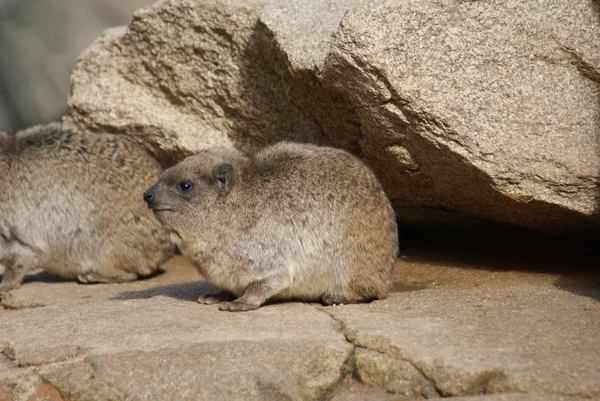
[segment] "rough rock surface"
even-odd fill
[[[293,2],[270,0],[219,1],[164,0],[136,13],[130,26],[108,31],[83,53],[72,75],[72,92],[68,102],[68,119],[93,129],[107,129],[137,136],[166,166],[203,147],[220,143],[250,149],[283,138],[334,145],[352,151],[367,161],[380,176],[401,220],[424,223],[498,221],[552,232],[600,228],[598,193],[600,166],[600,10],[594,0],[532,2],[504,1],[421,1],[313,0]]]
[[[21,310],[0,312],[1,341],[3,354],[12,360],[8,370],[0,380],[0,399],[7,393],[16,399],[29,396],[43,383],[51,383],[65,398],[90,399],[130,399],[163,400],[176,393],[178,399],[198,400],[224,397],[228,399],[318,399],[327,394],[341,380],[342,368],[352,349],[331,318],[308,304],[285,304],[264,308],[253,314],[220,313],[215,307],[203,308],[194,301],[204,289],[214,290],[201,281],[194,281],[194,293],[187,292],[190,283],[183,283],[173,290],[174,283],[157,290],[125,291],[130,286],[120,286],[120,295],[94,295],[97,286],[82,286],[75,283],[54,283],[63,289],[76,286],[85,288],[92,298],[73,297],[70,302],[61,301],[47,306]],[[26,283],[17,293],[31,291]],[[151,279],[146,281],[141,283],[152,286]],[[194,272],[190,265],[186,265],[188,272]],[[116,290],[118,286],[110,285],[108,289]]]
[[[164,266],[165,273],[146,280],[122,284],[82,285],[75,282],[48,280],[47,275],[36,275],[1,302],[10,309],[0,309],[0,400],[106,400],[221,399],[313,399],[394,401],[447,396],[463,401],[493,401],[584,400],[600,398],[600,282],[591,268],[599,259],[567,245],[550,256],[548,249],[529,243],[521,248],[513,244],[487,241],[459,243],[451,241],[428,246],[425,250],[407,250],[408,256],[396,264],[396,292],[388,299],[366,304],[329,307],[289,302],[272,304],[248,313],[219,312],[216,306],[199,305],[195,301],[200,293],[216,290],[198,278],[196,271],[179,256]],[[475,252],[464,253],[475,246]]]
[[[332,309],[330,313],[346,327],[346,334],[350,341],[360,347],[356,355],[356,367],[360,379],[366,383],[379,385],[393,392],[408,392],[410,388],[418,395],[431,396],[437,393],[446,396],[505,392],[543,393],[585,397],[599,396],[600,392],[597,363],[600,359],[600,349],[595,337],[600,325],[600,310],[595,302],[580,296],[527,286],[516,289],[477,288],[470,290],[426,290],[410,293],[391,299],[385,303]]]

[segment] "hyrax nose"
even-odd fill
[[[153,188],[149,188],[151,189],[146,190],[143,195],[144,200],[148,205],[148,207],[151,207],[155,199],[155,192]]]

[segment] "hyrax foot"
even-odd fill
[[[242,302],[238,300],[231,302],[224,302],[219,306],[219,310],[224,311],[237,312],[254,310],[259,308],[261,304],[250,304]]]
[[[326,306],[338,305],[340,304],[347,303],[343,297],[334,295],[327,294],[323,294],[320,299],[322,304]]]
[[[207,305],[220,303],[233,300],[235,298],[234,295],[227,291],[223,290],[215,294],[211,294],[201,295],[198,299],[198,303]]]
[[[18,288],[21,284],[27,273],[34,269],[35,259],[34,255],[30,249],[24,246],[17,246],[18,253],[14,255],[10,262],[5,265],[5,269],[0,286],[0,293],[6,292]]]
[[[5,281],[4,279],[0,285],[0,294],[4,293],[17,288],[20,287],[21,283],[20,281],[18,282],[12,282],[10,283]]]
[[[116,276],[105,276],[95,273],[87,273],[89,274],[79,275],[78,280],[83,283],[118,283],[129,282],[134,281],[138,279],[138,275],[135,273],[124,273],[120,275]]]
[[[357,297],[349,298],[338,295],[324,294],[320,297],[321,303],[325,306],[329,306],[345,304],[351,304],[358,303],[367,302],[371,299],[364,299]]]
[[[232,302],[222,303],[219,307],[220,310],[225,311],[247,311],[257,309],[266,302],[269,298],[282,290],[285,286],[285,277],[282,275],[275,275],[268,278],[254,282],[247,287],[245,293],[239,298]]]

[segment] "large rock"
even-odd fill
[[[274,0],[216,1],[164,0],[136,13],[130,26],[108,31],[82,54],[72,77],[72,92],[68,102],[68,119],[92,129],[108,129],[137,136],[166,166],[203,147],[222,143],[248,150],[282,138],[336,145],[351,151],[365,159],[379,175],[401,220],[425,223],[490,220],[549,231],[599,229],[600,221],[598,209],[600,106],[600,23],[597,5],[591,0],[533,2],[501,1],[453,1],[424,2],[416,0],[371,2],[362,0],[283,2]]]

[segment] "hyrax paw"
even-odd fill
[[[135,273],[129,273],[125,272],[120,275],[116,276],[104,276],[100,274],[94,273],[82,274],[77,277],[78,281],[85,284],[104,283],[121,283],[135,281],[139,276]]]
[[[253,310],[258,308],[261,305],[242,303],[244,302],[238,302],[234,301],[232,302],[225,302],[223,303],[219,306],[219,310],[224,311],[236,312]]]
[[[330,306],[339,305],[343,304],[345,300],[340,296],[330,295],[322,295],[321,298],[321,303],[325,306]]]
[[[4,283],[0,284],[0,294],[2,294],[10,291],[19,287],[20,287],[20,283],[13,283],[11,284]]]
[[[220,298],[214,295],[203,295],[198,298],[198,303],[207,305],[216,304],[223,302],[223,299]]]
[[[215,294],[207,294],[201,295],[198,299],[198,303],[208,305],[212,304],[216,304],[235,299],[235,298],[232,294],[228,292],[223,290]]]

